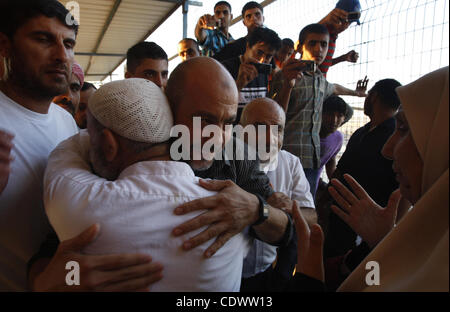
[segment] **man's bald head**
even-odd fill
[[[209,93],[217,91],[221,96],[226,97],[237,103],[238,101],[238,91],[234,80],[229,72],[217,61],[208,57],[197,57],[188,60],[178,65],[172,73],[167,84],[166,93],[171,105],[173,113],[176,114],[178,106],[184,97],[189,97],[197,93]]]
[[[245,106],[240,120],[240,124],[244,126],[251,124],[264,124],[273,125],[278,124],[284,126],[286,117],[285,113],[279,104],[273,100],[269,98],[258,98],[249,103]]]
[[[231,129],[227,129],[226,125],[231,125],[235,121],[237,113],[238,97],[238,93],[235,81],[226,69],[218,62],[212,58],[202,57],[196,57],[181,63],[171,74],[166,90],[166,94],[169,100],[174,117],[175,125],[185,125],[190,130],[190,138],[193,138],[195,133],[202,131],[207,126],[216,126],[216,132],[208,137],[202,135],[201,142],[201,148],[211,138],[214,145],[224,147],[226,143],[231,139]],[[213,161],[207,157],[202,152],[202,160],[192,160],[193,158],[188,162],[194,170],[204,170],[211,166]],[[200,130],[195,128],[200,126],[193,120],[197,117],[201,118]],[[191,140],[191,156],[193,155],[193,151],[198,149]]]
[[[240,123],[243,127],[250,126],[255,126],[257,130],[256,132],[257,136],[256,143],[261,139],[260,134],[259,126],[265,126],[266,132],[265,143],[266,141],[266,151],[270,150],[273,154],[278,152],[281,148],[283,143],[284,129],[286,116],[284,111],[278,103],[269,98],[258,98],[247,104],[244,109],[241,116]],[[278,126],[272,130],[271,126]],[[259,148],[259,144],[258,147],[254,146],[258,151]],[[253,145],[250,141],[246,143]]]

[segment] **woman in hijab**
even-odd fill
[[[396,89],[402,104],[402,110],[398,113],[396,130],[383,148],[383,155],[393,160],[393,167],[400,185],[399,191],[393,193],[387,207],[383,208],[377,205],[350,175],[344,176],[354,192],[352,192],[335,179],[331,181],[330,193],[340,206],[331,208],[359,234],[372,250],[341,285],[338,291],[449,291],[449,238],[448,234],[449,180],[448,152],[449,148],[449,101],[448,97],[449,75],[449,68],[445,67],[429,74],[408,85]],[[396,226],[395,224],[396,210],[401,195],[414,205]],[[380,278],[373,283],[366,280],[374,264],[378,265]],[[300,272],[306,274],[319,270],[323,263],[316,263]],[[295,214],[296,225],[302,233],[302,222]],[[311,249],[313,239],[306,245]],[[302,244],[299,236],[299,253]],[[316,279],[321,279],[316,273]]]

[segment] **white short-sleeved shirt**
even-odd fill
[[[174,161],[146,161],[137,163],[126,168],[115,181],[108,181],[91,173],[89,166],[84,159],[88,159],[89,136],[86,130],[59,145],[50,156],[45,176],[45,207],[50,221],[60,239],[65,240],[77,235],[95,222],[100,224],[100,233],[98,238],[83,251],[90,254],[136,253],[150,254],[154,262],[161,262],[164,266],[162,280],[150,286],[152,291],[239,291],[242,271],[243,260],[249,248],[248,235],[240,234],[233,237],[211,258],[205,259],[202,254],[213,242],[215,238],[190,251],[183,251],[180,247],[185,240],[203,231],[205,227],[180,237],[174,237],[171,233],[176,226],[204,212],[198,211],[182,216],[173,215],[175,208],[184,203],[216,194],[199,186],[197,178],[188,164]]]
[[[47,114],[42,114],[29,110],[15,102],[0,91],[0,130],[6,131],[15,135],[13,141],[14,147],[11,153],[14,158],[7,186],[0,195],[0,291],[27,291],[26,270],[26,265],[28,261],[38,250],[50,230],[49,224],[44,211],[42,198],[43,186],[43,177],[49,154],[60,142],[77,133],[78,129],[72,116],[62,108],[52,103]]]
[[[278,154],[276,165],[269,169],[266,173],[270,181],[275,192],[281,192],[285,194],[292,200],[296,200],[300,207],[304,207],[315,208],[314,202],[310,190],[309,184],[305,175],[299,158],[285,150],[281,150]],[[243,277],[247,278],[264,271],[272,264],[276,257],[276,247],[255,239],[253,245],[244,261],[244,268]]]

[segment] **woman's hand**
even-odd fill
[[[358,182],[354,178],[345,173],[344,178],[350,186],[353,192],[352,192],[339,181],[335,179],[330,180],[333,186],[329,187],[329,193],[336,201],[340,208],[332,204],[331,209],[345,222],[372,248],[376,246],[390,231],[394,226],[396,218],[398,205],[401,198],[399,189],[393,192],[385,209],[372,200],[372,199]]]

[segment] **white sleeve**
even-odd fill
[[[299,157],[292,157],[292,176],[293,186],[291,199],[296,200],[301,207],[306,207],[315,208],[314,201],[312,195],[310,191],[310,187],[306,177],[302,166]]]

